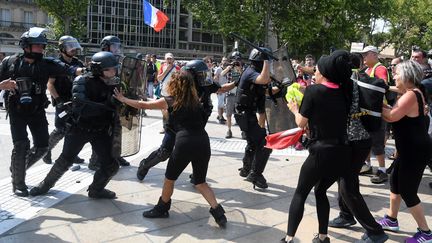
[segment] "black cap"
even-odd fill
[[[351,77],[352,73],[350,58],[349,52],[342,50],[335,50],[331,55],[327,56],[322,56],[317,63],[320,73],[325,77],[331,82],[338,84],[342,84]]]

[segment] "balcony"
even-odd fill
[[[36,24],[34,23],[19,22],[5,21],[0,21],[0,31],[4,31],[19,32],[24,32],[30,28],[36,26]]]

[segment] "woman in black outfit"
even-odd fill
[[[425,168],[431,157],[431,140],[428,134],[429,119],[427,112],[424,92],[421,91],[421,81],[423,78],[422,66],[414,61],[410,60],[398,64],[395,77],[396,82],[396,86],[402,94],[396,103],[393,108],[385,106],[383,110],[383,116],[384,120],[391,122],[394,130],[395,142],[398,155],[394,163],[394,168],[390,176],[390,207],[385,217],[378,221],[384,229],[395,231],[399,231],[399,226],[397,218],[402,198],[416,222],[418,226],[417,233],[412,237],[406,239],[405,242],[409,243],[420,242],[427,242],[432,241],[432,234],[426,220],[424,211],[417,193],[423,174]]]
[[[300,109],[294,101],[289,101],[288,107],[294,113],[297,125],[301,128],[310,130],[310,137],[309,154],[301,169],[297,187],[290,205],[287,234],[281,242],[292,242],[303,215],[306,198],[315,185],[316,204],[319,224],[319,234],[312,242],[330,242],[327,233],[330,207],[326,192],[332,183],[338,179],[347,168],[351,153],[347,140],[347,119],[350,102],[350,91],[347,85],[352,72],[349,62],[349,52],[339,50],[334,52],[329,56],[322,57],[318,62],[315,74],[316,84],[307,87],[304,96]]]
[[[168,161],[162,193],[157,205],[152,209],[143,213],[143,216],[149,218],[165,218],[169,216],[169,211],[171,203],[171,197],[173,193],[175,181],[190,162],[192,163],[195,186],[211,206],[210,212],[213,216],[220,227],[224,227],[227,221],[224,210],[221,205],[217,203],[214,193],[206,182],[206,176],[211,152],[210,149],[209,137],[204,128],[206,123],[206,114],[200,102],[192,75],[187,71],[182,71],[172,75],[172,80],[168,86],[168,90],[169,96],[153,101],[141,101],[129,99],[116,90],[115,97],[120,101],[130,106],[141,109],[167,109],[169,114],[167,128],[176,133],[176,136],[174,149]]]

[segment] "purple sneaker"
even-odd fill
[[[406,238],[405,241],[407,243],[428,243],[432,242],[432,233],[428,234],[427,234],[423,232],[418,229],[417,233],[413,235],[413,237]]]
[[[389,230],[395,232],[399,231],[399,227],[397,219],[396,221],[394,221],[390,220],[386,214],[383,218],[377,221],[382,227],[385,230]]]

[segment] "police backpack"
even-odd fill
[[[352,80],[357,83],[359,91],[359,101],[360,113],[354,115],[360,117],[362,124],[368,132],[373,132],[379,130],[381,126],[382,118],[382,107],[385,94],[388,89],[388,85],[386,84],[384,80],[378,78],[372,77],[363,72],[360,72],[357,78]]]

